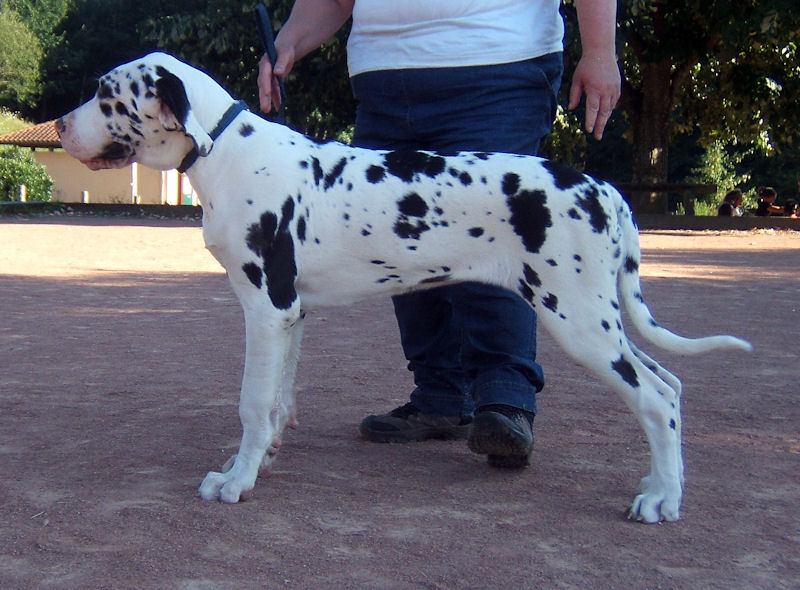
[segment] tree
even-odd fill
[[[682,0],[627,0],[620,5],[619,29],[621,38],[620,53],[624,76],[621,106],[630,123],[633,148],[633,183],[658,183],[668,181],[669,141],[677,134],[699,130],[699,141],[708,147],[715,142],[758,144],[763,150],[794,141],[799,137],[800,116],[792,104],[800,88],[800,70],[797,65],[797,44],[800,37],[800,13],[794,0],[777,0],[767,3],[750,0],[709,0],[700,4]],[[638,203],[638,210],[645,210],[648,203]]]
[[[257,68],[263,49],[257,32],[254,15],[254,2],[237,0],[206,0],[201,7],[193,6],[185,12],[175,11],[170,15],[151,20],[144,29],[145,38],[180,58],[205,70],[235,96],[244,100],[258,113],[257,84]],[[290,125],[318,138],[335,137],[353,123],[355,109],[346,69],[345,46],[349,27],[345,27],[334,39],[298,63],[286,81],[288,98],[287,119]],[[288,17],[294,0],[273,0],[266,3],[276,30]]]
[[[18,14],[4,6],[0,10],[0,66],[0,104],[15,109],[21,105],[31,104],[37,95],[39,88],[40,73],[39,69],[42,57],[42,50],[37,38],[19,18]]]

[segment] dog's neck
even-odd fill
[[[231,104],[227,110],[223,114],[218,121],[215,127],[209,133],[209,137],[214,141],[222,134],[240,113],[248,110],[245,102],[240,100]],[[177,169],[181,173],[185,173],[196,161],[201,156],[195,146],[188,152],[180,164]]]

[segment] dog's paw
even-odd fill
[[[673,492],[668,491],[666,486],[655,485],[653,477],[649,476],[642,479],[641,486],[641,493],[635,497],[628,514],[629,519],[647,523],[658,523],[662,521],[677,521],[679,517],[679,511],[681,499],[680,490]]]
[[[254,486],[254,482],[250,483],[234,476],[231,471],[225,473],[213,472],[209,472],[203,481],[199,489],[199,494],[201,498],[207,501],[213,501],[218,500],[227,503],[235,503],[248,498]]]

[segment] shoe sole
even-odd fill
[[[468,446],[473,453],[488,455],[489,466],[501,468],[521,468],[529,465],[534,439],[519,431],[517,425],[504,415],[494,412],[484,412],[476,415],[473,421],[473,428],[468,440]]]
[[[422,442],[428,440],[463,440],[468,438],[470,433],[471,424],[445,429],[421,428],[422,429],[403,431],[386,431],[372,430],[361,425],[359,429],[363,438],[371,442],[384,443],[399,443]]]

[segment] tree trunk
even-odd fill
[[[632,125],[633,143],[632,184],[662,184],[668,181],[668,164],[671,115],[674,101],[674,67],[668,60],[658,62],[641,64],[641,88],[635,94],[628,110]],[[667,209],[667,195],[645,191],[637,191],[627,196],[634,211],[638,213],[665,213]]]

